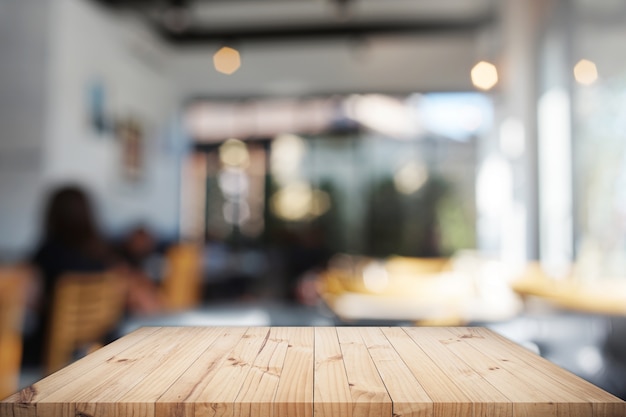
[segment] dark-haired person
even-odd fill
[[[69,185],[53,190],[47,200],[44,213],[40,242],[29,262],[37,269],[40,278],[41,296],[35,311],[31,328],[25,336],[23,364],[36,366],[41,363],[46,323],[49,317],[54,288],[57,281],[63,274],[70,272],[101,272],[113,267],[115,261],[111,252],[100,233],[89,196],[80,186]]]

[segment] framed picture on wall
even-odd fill
[[[117,135],[121,148],[121,173],[124,180],[129,183],[138,183],[143,179],[144,173],[144,150],[145,144],[144,129],[141,123],[135,117],[128,117],[118,120],[116,128]]]

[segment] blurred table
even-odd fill
[[[521,302],[511,290],[504,274],[495,270],[495,276],[485,277],[478,273],[453,270],[450,259],[440,259],[393,257],[385,260],[360,258],[347,265],[333,265],[321,274],[318,284],[320,294],[331,310],[344,322],[355,322],[359,324],[383,323],[416,323],[422,325],[460,325],[476,321],[484,322],[508,320],[521,311]]]
[[[140,316],[130,317],[120,324],[118,331],[118,336],[123,336],[141,327],[152,326],[331,326],[336,324],[336,319],[332,312],[321,308],[290,303],[274,302],[238,302],[218,303],[204,306],[190,310],[149,316]]]
[[[512,288],[520,295],[526,297],[534,296],[546,301],[558,307],[581,312],[610,315],[626,315],[626,280],[599,280],[588,282],[578,282],[572,279],[553,279],[541,274],[528,274],[523,278],[512,283]]]
[[[319,417],[400,416],[467,417],[481,415],[550,417],[581,416],[623,417],[626,413],[626,403],[485,328],[315,327],[230,327],[224,328],[154,327],[140,329],[0,402],[0,415],[14,417],[46,416],[63,417],[146,416]]]

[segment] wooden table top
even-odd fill
[[[49,417],[151,416],[278,417],[383,417],[427,416],[437,417],[468,416],[532,417],[553,416],[584,417],[594,416],[626,417],[626,403],[485,328],[271,327],[232,328],[144,327],[116,341],[0,402],[0,415],[4,417],[44,416]]]

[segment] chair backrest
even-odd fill
[[[166,307],[171,310],[179,310],[192,308],[196,306],[200,303],[202,295],[202,257],[201,248],[197,245],[189,243],[183,243],[171,247],[167,252],[166,257],[167,265],[165,275],[163,281],[163,294]]]
[[[26,303],[27,289],[31,281],[31,271],[25,267],[1,267],[0,272],[0,400],[18,390],[23,338],[22,334],[23,321]]]
[[[44,360],[46,373],[51,373],[61,368],[73,360],[78,351],[86,352],[102,344],[108,334],[114,330],[123,315],[126,302],[126,285],[122,277],[114,273],[69,273],[59,278],[54,291]]]

